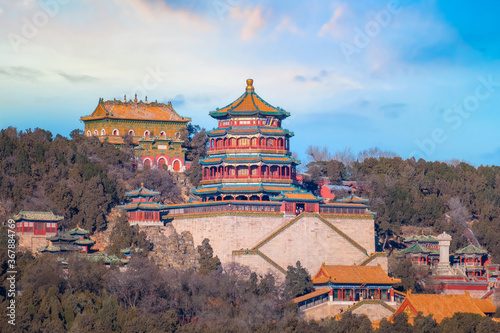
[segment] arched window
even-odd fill
[[[135,136],[135,131],[131,129],[132,130],[129,130],[128,134],[131,136]]]
[[[150,132],[151,131],[147,130],[145,131],[144,132],[144,137],[147,137],[145,138],[149,137],[150,133]]]
[[[98,129],[94,130],[93,134],[95,135],[93,136],[98,136],[98,130],[96,130]]]
[[[114,129],[112,132],[113,135],[118,136],[119,134],[119,130],[118,129]]]
[[[179,160],[175,160],[173,163],[173,170],[176,171],[180,171],[181,166],[181,162]]]
[[[86,134],[87,136],[91,136],[91,131],[89,130],[87,130]]]
[[[161,157],[158,161],[158,167],[161,169],[165,168],[167,164],[166,159],[163,157]]]
[[[106,133],[105,129],[101,129],[101,135],[105,135]]]
[[[165,137],[166,135],[165,131],[161,131],[160,133],[160,137]]]

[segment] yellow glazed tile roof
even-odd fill
[[[295,298],[293,300],[294,303],[298,303],[308,299],[310,299],[323,294],[327,293],[332,289],[330,288],[326,287],[314,291],[305,295]]]
[[[485,313],[495,313],[497,308],[489,298],[484,298],[486,299],[474,299],[474,301],[481,311]]]
[[[485,316],[485,314],[478,305],[478,303],[467,293],[459,295],[435,294],[412,294],[410,291],[406,296],[405,300],[396,311],[393,316],[403,311],[414,316],[419,312],[422,312],[424,316],[432,315],[438,324],[445,318],[451,317],[456,313],[471,313]],[[491,307],[485,304],[486,303],[480,305],[486,309]]]
[[[328,265],[322,264],[321,268],[312,279],[313,284],[321,284],[329,282],[340,284],[395,284],[402,281],[399,279],[389,277],[380,266],[358,266]]]
[[[284,193],[285,197],[289,199],[306,200],[316,200],[317,198],[313,195],[310,193]]]
[[[131,101],[127,102],[115,101],[101,101],[93,113],[89,116],[80,118],[84,121],[107,118],[118,119],[141,120],[172,121],[189,121],[190,119],[179,116],[172,107],[170,103],[168,105],[161,103],[146,103],[140,102],[136,103]]]

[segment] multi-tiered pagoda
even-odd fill
[[[202,201],[224,201],[228,200],[269,201],[277,200],[284,201],[294,198],[303,201],[317,202],[321,200],[309,193],[303,192],[296,187],[296,166],[300,163],[291,156],[289,140],[294,133],[282,128],[282,121],[291,114],[280,108],[270,105],[254,92],[253,79],[248,79],[246,90],[240,97],[230,104],[220,109],[210,112],[210,116],[218,121],[218,128],[208,132],[209,142],[208,156],[200,161],[203,168],[203,174],[200,186],[192,192],[201,197]]]

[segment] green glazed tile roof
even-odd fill
[[[81,235],[85,235],[89,233],[89,231],[85,229],[77,227],[68,231],[70,233],[68,234],[74,235],[76,234]]]
[[[21,210],[18,214],[13,216],[13,219],[16,221],[26,220],[31,221],[41,221],[52,222],[59,221],[65,219],[63,218],[65,217],[56,215],[51,211],[46,212],[42,211],[25,211]]]
[[[456,251],[455,254],[485,254],[488,252],[485,250],[477,247],[472,244],[469,245]]]

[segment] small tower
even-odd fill
[[[444,275],[453,275],[453,273],[450,266],[449,255],[450,241],[451,243],[452,237],[445,232],[444,232],[438,236],[437,239],[439,242],[440,256],[440,260],[436,271],[437,275],[443,276]]]

